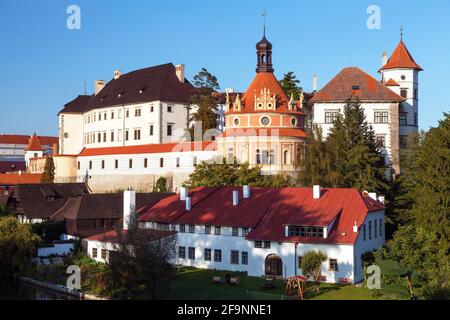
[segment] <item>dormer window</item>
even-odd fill
[[[47,195],[46,197],[46,201],[54,201],[55,200],[55,196],[51,195]]]
[[[352,90],[360,90],[360,86],[358,85],[354,85],[353,87],[352,85]]]
[[[289,226],[288,229],[288,236],[306,237],[311,238],[323,238],[324,236],[324,229],[323,227],[319,227],[299,226]]]

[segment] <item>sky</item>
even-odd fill
[[[218,78],[221,88],[233,88],[238,91],[245,91],[255,75],[255,45],[262,37],[263,21],[262,13],[266,11],[267,36],[273,45],[273,60],[276,76],[280,78],[289,71],[293,71],[306,91],[311,91],[313,74],[318,74],[319,90],[343,68],[349,66],[359,67],[377,78],[383,51],[392,52],[400,40],[400,26],[404,25],[404,40],[415,60],[426,70],[420,74],[419,103],[419,127],[426,130],[437,125],[444,113],[450,111],[450,103],[448,97],[450,70],[450,0],[413,1],[409,0],[388,1],[382,0],[311,1],[295,0],[189,0],[161,0],[0,0],[0,133],[58,135],[58,111],[79,94],[92,93],[94,80],[101,79],[109,81],[117,68],[123,73],[142,68],[169,62],[186,65],[186,76],[190,80],[203,66]],[[80,7],[80,29],[69,29],[66,24],[71,15],[66,10],[71,4]],[[369,29],[366,22],[372,14],[366,11],[371,4],[380,7],[380,28]]]

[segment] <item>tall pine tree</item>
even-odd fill
[[[47,184],[51,184],[54,183],[55,171],[54,161],[52,157],[47,157],[45,161],[44,171],[41,177],[41,183]]]
[[[295,73],[291,71],[286,74],[285,73],[283,79],[279,81],[280,84],[286,95],[290,98],[292,95],[295,100],[299,100],[301,90],[299,86],[300,81],[296,79]]]
[[[325,142],[323,141],[322,130],[318,125],[314,125],[307,139],[306,143],[307,147],[304,158],[301,164],[301,168],[299,174],[299,184],[303,186],[309,186],[317,184],[322,185],[327,185],[328,183],[324,174],[326,171],[326,167],[327,165],[325,157]]]

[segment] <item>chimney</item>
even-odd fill
[[[136,192],[130,187],[125,191],[124,192],[124,198],[123,219],[123,228],[124,230],[128,230],[131,225],[132,221],[131,220],[136,208]]]
[[[314,185],[313,188],[313,199],[320,199],[321,193],[321,186],[319,185]]]
[[[186,202],[186,211],[190,211],[192,207],[192,199],[191,197],[187,197],[185,198]]]
[[[105,84],[104,80],[95,80],[94,83],[94,88],[95,92],[94,92],[96,96],[105,86]]]
[[[234,190],[233,193],[233,206],[237,206],[239,203],[239,194],[237,190]]]
[[[377,194],[372,192],[368,194],[369,197],[376,201],[379,200],[377,198]]]
[[[317,75],[313,75],[312,84],[312,88],[313,92],[316,92],[317,91],[318,83],[318,79]]]
[[[119,78],[121,75],[121,70],[115,70],[114,73],[114,78],[115,80]]]
[[[381,195],[379,196],[378,197],[378,201],[382,203],[383,204],[385,204],[385,196]]]
[[[246,199],[250,198],[250,186],[246,185],[244,186],[243,187],[243,198]]]
[[[386,52],[384,51],[382,55],[382,66],[385,66],[386,65],[388,61],[388,57]]]
[[[355,220],[353,228],[353,232],[356,233],[358,232],[358,228],[357,223]]]
[[[188,188],[186,187],[181,187],[180,190],[180,200],[182,201],[186,201],[186,197],[188,196]]]
[[[180,82],[184,83],[185,81],[185,66],[184,64],[180,64],[175,66],[176,72],[176,74]]]

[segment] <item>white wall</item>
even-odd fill
[[[59,153],[67,155],[74,155],[79,153],[83,148],[83,117],[81,114],[69,113],[61,113],[59,116]]]

